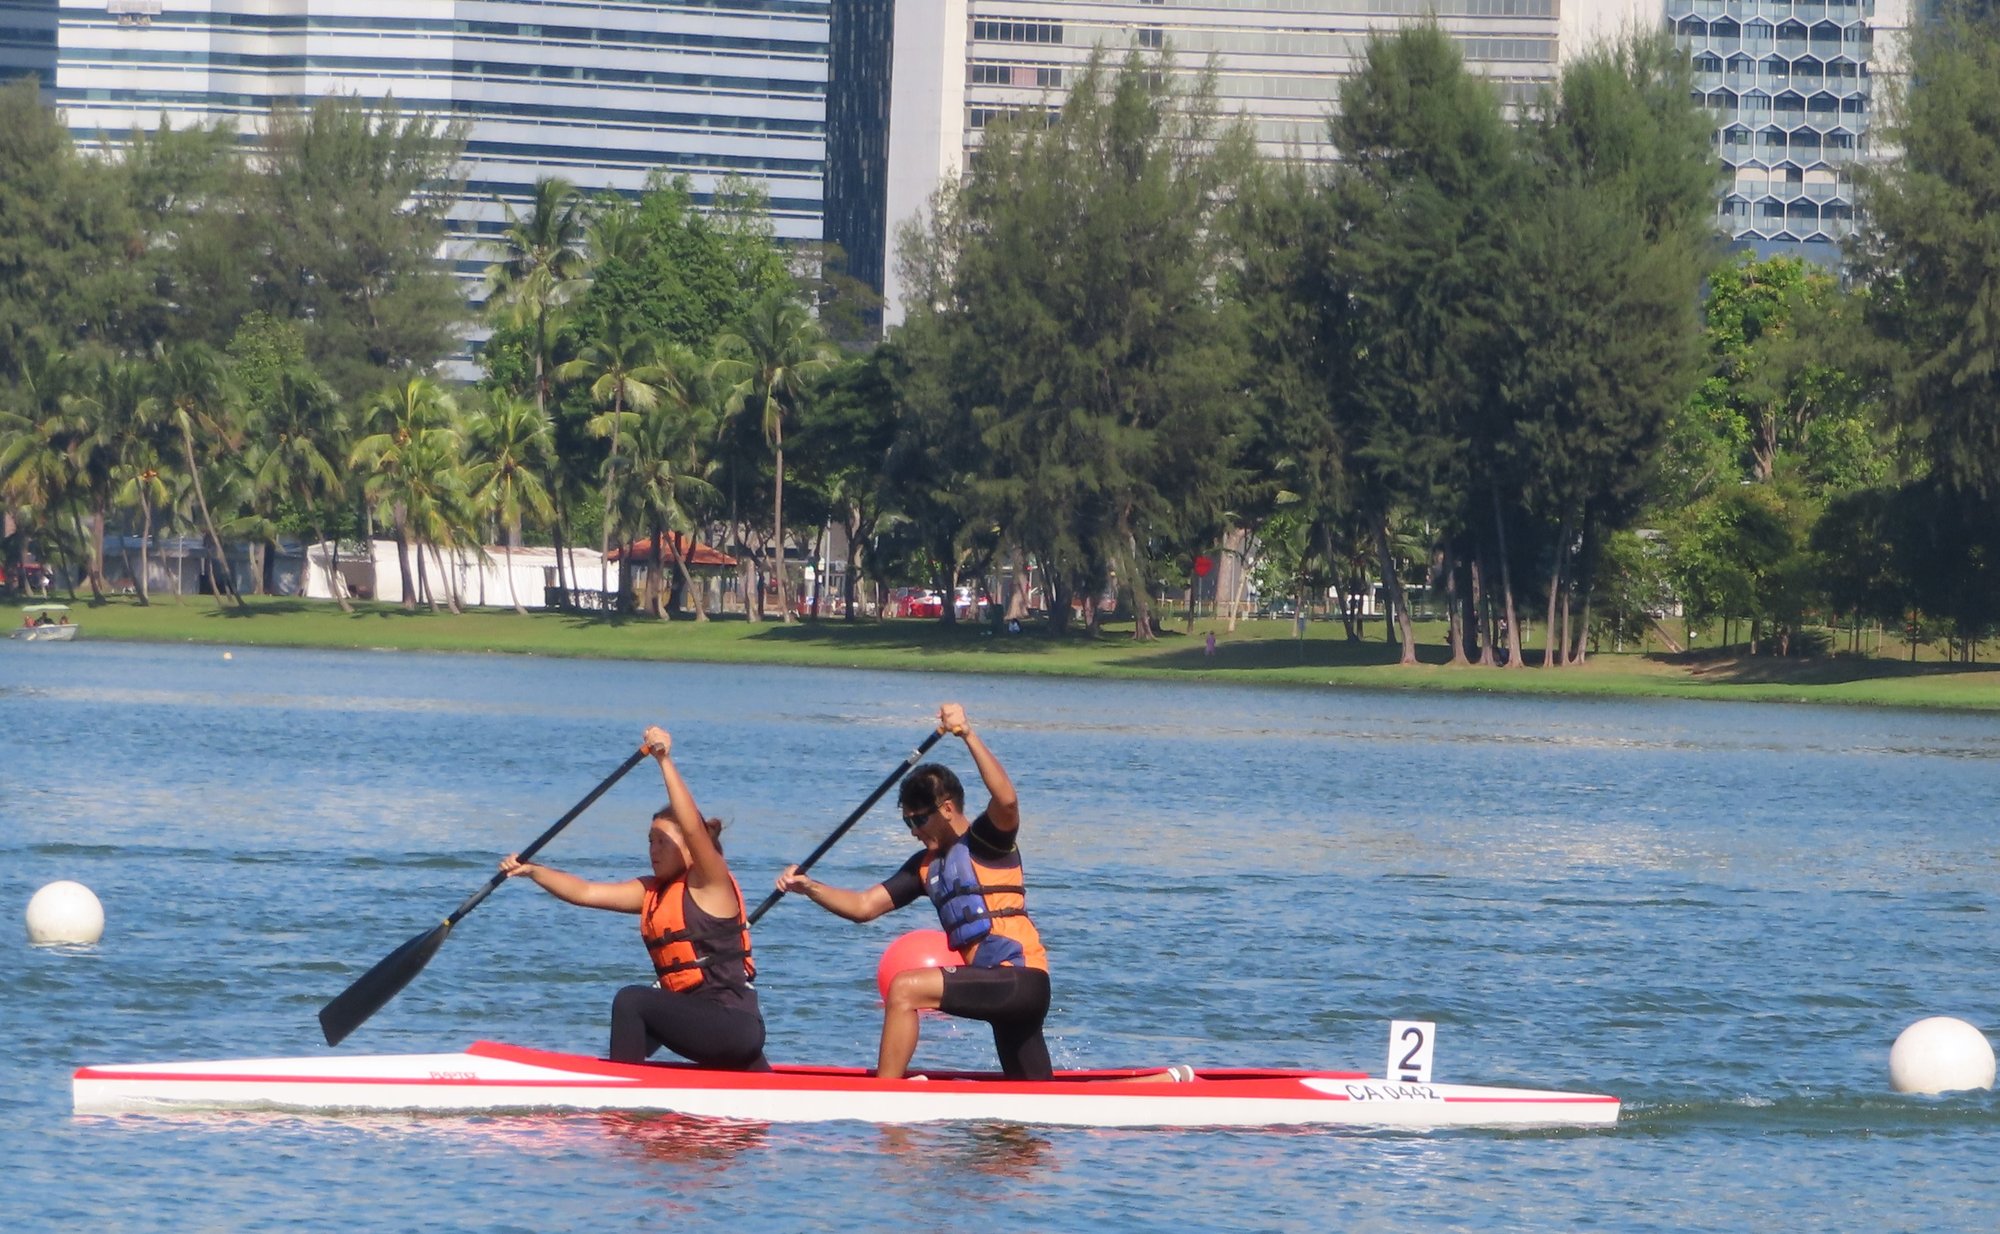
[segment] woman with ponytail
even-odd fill
[[[526,876],[557,898],[572,904],[639,915],[641,937],[656,970],[656,983],[624,987],[614,999],[608,1057],[615,1062],[641,1062],[661,1047],[703,1066],[754,1071],[770,1070],[763,1054],[765,1029],[754,984],[755,969],[743,896],[724,859],[719,841],[720,819],[704,818],[670,756],[672,738],[663,728],[646,728],[641,747],[658,761],[669,800],[652,818],[648,837],[652,874],[619,882],[595,882],[509,854],[499,865],[508,876]]]

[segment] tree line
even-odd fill
[[[1095,58],[1060,108],[1034,108],[985,128],[975,159],[904,233],[908,320],[879,346],[867,343],[867,300],[827,253],[777,243],[762,199],[741,183],[699,200],[687,183],[658,178],[638,198],[589,197],[550,179],[489,238],[483,379],[454,389],[434,374],[467,325],[443,252],[460,135],[432,122],[344,99],[274,116],[253,142],[209,129],[144,137],[116,162],[82,156],[29,90],[0,94],[0,375],[0,482],[26,542],[73,546],[100,588],[105,526],[194,528],[206,540],[359,539],[383,527],[403,546],[406,604],[422,593],[425,555],[483,545],[652,545],[646,610],[666,617],[693,587],[668,531],[737,549],[748,611],[796,609],[787,569],[832,525],[845,530],[849,617],[858,577],[889,583],[1039,576],[1052,627],[1099,622],[1110,596],[1144,640],[1195,556],[1227,543],[1256,560],[1264,590],[1331,604],[1359,639],[1358,596],[1379,587],[1389,636],[1414,661],[1417,613],[1443,616],[1453,660],[1522,665],[1525,628],[1541,624],[1544,664],[1580,662],[1594,642],[1637,638],[1675,604],[1696,627],[1773,651],[1815,649],[1833,620],[1914,623],[1969,645],[1999,618],[1992,484],[2000,469],[1989,317],[2000,269],[1983,224],[2000,201],[2000,25],[1966,10],[1915,37],[1911,77],[1883,131],[1900,156],[1868,168],[1848,282],[1796,259],[1730,256],[1713,226],[1720,167],[1684,54],[1667,38],[1634,37],[1571,61],[1538,103],[1510,111],[1433,24],[1374,38],[1330,121],[1336,165],[1259,158],[1248,129],[1158,52]]]
[[[990,128],[967,176],[943,188],[905,239],[910,323],[893,342],[909,417],[928,426],[931,474],[949,476],[935,545],[977,569],[992,553],[1031,553],[1062,592],[1094,597],[1110,577],[1131,588],[1137,638],[1149,637],[1148,597],[1236,528],[1249,530],[1265,587],[1331,603],[1359,639],[1358,595],[1378,588],[1390,614],[1384,632],[1414,662],[1416,612],[1443,617],[1453,662],[1523,664],[1523,629],[1542,626],[1542,664],[1580,663],[1593,643],[1676,637],[1658,618],[1677,607],[1691,630],[1773,652],[1831,650],[1825,626],[1871,622],[1947,636],[1967,652],[2000,616],[2000,594],[1989,581],[2000,445],[1988,319],[2000,271],[1982,220],[2000,203],[2000,25],[1987,10],[1949,12],[1912,40],[1912,71],[1876,130],[1900,155],[1862,169],[1867,215],[1850,248],[1849,281],[1799,259],[1726,253],[1713,221],[1721,175],[1712,120],[1694,100],[1688,57],[1667,35],[1631,37],[1570,61],[1539,101],[1511,113],[1434,24],[1375,38],[1329,122],[1335,165],[1256,158],[1248,129],[1222,114],[1206,81],[1187,88],[1148,55],[1092,63],[1063,107]]]

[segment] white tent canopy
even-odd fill
[[[556,551],[545,547],[520,547],[510,551],[502,547],[440,549],[426,545],[422,550],[425,582],[438,603],[452,595],[462,605],[502,607],[517,604],[530,610],[548,607],[547,594],[558,585]],[[404,597],[396,542],[379,538],[371,543],[371,557],[358,557],[344,550],[338,557],[338,569],[349,597],[400,603]],[[332,599],[333,544],[324,541],[307,548],[302,593],[309,598]],[[579,547],[565,552],[565,566],[572,565],[577,573],[568,580],[573,589],[595,591],[598,586],[602,564],[598,551]],[[417,576],[417,546],[409,548],[412,577]]]

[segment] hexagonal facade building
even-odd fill
[[[1837,266],[1840,241],[1854,228],[1854,165],[1868,154],[1883,75],[1907,24],[1907,0],[1667,0],[1667,19],[1693,58],[1696,97],[1717,116],[1716,146],[1728,172],[1719,205],[1722,227],[1733,237],[1764,253],[1787,251]]]

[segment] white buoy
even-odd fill
[[[233,659],[233,652],[225,651],[222,655],[222,660],[229,661]]]
[[[1897,1092],[1927,1094],[1992,1088],[1996,1078],[1996,1057],[1991,1043],[1977,1027],[1958,1018],[1939,1016],[1920,1020],[1906,1028],[1895,1041],[1890,1052],[1890,1081]]]
[[[75,881],[63,880],[48,884],[37,891],[28,904],[25,915],[30,941],[35,944],[95,944],[103,934],[105,919],[101,903],[89,888]]]

